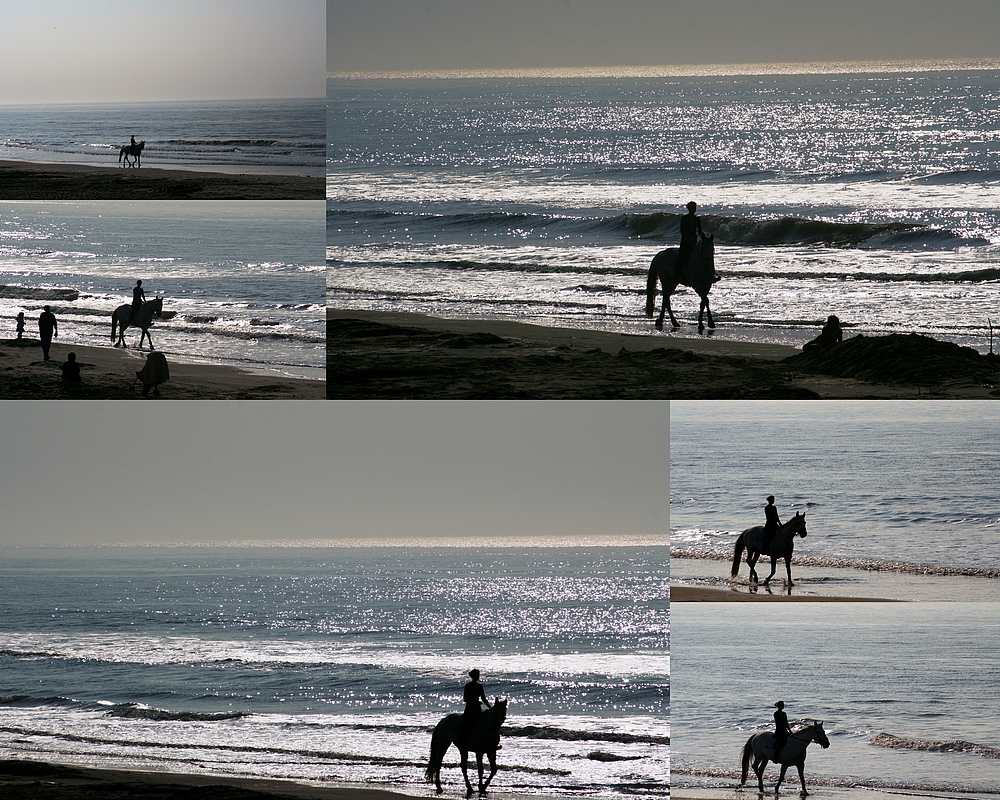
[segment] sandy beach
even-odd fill
[[[48,362],[43,359],[38,339],[0,340],[0,399],[156,399],[151,392],[146,398],[141,395],[141,385],[134,385],[137,371],[143,368],[147,352],[106,347],[85,346],[54,340]],[[230,366],[179,362],[167,356],[170,379],[159,386],[159,399],[322,399],[326,390],[323,381],[254,374]],[[61,366],[71,351],[75,353],[81,368],[82,383],[69,383],[62,380]]]
[[[117,165],[97,166],[3,160],[0,164],[0,200],[146,200],[201,199],[258,200],[272,199],[323,199],[325,195],[325,178],[283,175],[235,174],[143,166],[138,168],[124,168]]]
[[[713,337],[644,336],[493,320],[444,319],[420,314],[329,309],[327,319],[328,397],[342,399],[605,399],[842,399],[981,398],[1000,397],[1000,358],[980,355],[973,350],[921,336],[856,337],[838,345],[836,355],[804,353],[795,347]]]
[[[730,562],[719,559],[689,557],[671,553],[671,600],[678,602],[880,602],[892,601],[935,602],[1000,602],[1000,579],[990,576],[953,574],[918,568],[908,571],[901,565],[895,570],[810,565],[793,557],[792,569],[794,585],[790,593],[785,585],[784,562],[779,560],[777,573],[769,588],[761,585],[751,593],[745,562],[736,581],[729,581]],[[770,568],[769,559],[758,565],[758,572],[763,580]]]
[[[270,798],[310,798],[314,800],[398,800],[406,795],[375,789],[339,787],[321,787],[276,780],[252,780],[217,776],[125,771],[70,767],[33,761],[1,761],[0,766],[0,794],[9,800],[117,800],[127,798],[183,798],[205,800],[248,800]]]

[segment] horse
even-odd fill
[[[145,338],[149,339],[150,349],[153,350],[153,344],[148,330],[152,323],[152,318],[154,314],[158,317],[162,317],[162,297],[158,297],[141,305],[135,315],[135,320],[132,319],[132,305],[126,304],[119,306],[112,315],[112,321],[111,338],[113,345],[127,347],[123,338],[126,328],[133,326],[143,329],[139,344],[140,349]],[[118,341],[115,343],[116,327],[118,328]]]
[[[133,166],[129,161],[129,156],[135,157],[135,166],[141,167],[141,153],[144,148],[145,142],[143,139],[139,144],[135,145],[129,144],[120,148],[119,163],[121,163],[124,156],[124,166]]]
[[[777,557],[783,557],[786,565],[788,587],[793,586],[790,566],[794,543],[794,537],[797,533],[802,539],[807,535],[805,513],[796,512],[794,516],[780,525],[771,542],[768,554],[764,552],[764,526],[754,526],[744,531],[738,538],[735,544],[731,578],[735,578],[739,571],[743,551],[746,549],[751,583],[757,583],[759,579],[754,566],[761,555],[771,555],[771,572],[763,582],[766,587],[775,573]]]
[[[762,777],[764,770],[772,760],[781,765],[780,775],[775,787],[775,794],[777,794],[789,766],[796,765],[799,775],[802,788],[800,795],[804,796],[808,795],[804,778],[804,762],[808,745],[814,741],[820,744],[823,749],[829,748],[830,743],[823,728],[823,721],[815,721],[789,734],[779,758],[775,759],[774,748],[774,734],[765,732],[754,734],[747,741],[741,751],[742,770],[740,787],[746,784],[751,757],[753,760],[753,769],[757,776],[760,794],[764,792]]]
[[[479,794],[483,796],[497,771],[496,754],[499,744],[499,730],[506,717],[507,701],[496,697],[494,705],[481,714],[475,727],[467,736],[463,735],[464,720],[463,715],[455,713],[447,716],[436,725],[432,735],[429,763],[425,771],[426,782],[435,784],[437,793],[442,794],[440,773],[444,757],[451,744],[455,744],[461,754],[461,767],[467,790],[466,798],[473,796],[474,790],[467,773],[469,752],[475,752],[479,778]],[[491,771],[484,783],[483,776],[483,754],[488,756]]]
[[[663,330],[664,314],[668,313],[674,330],[679,328],[680,324],[675,317],[670,305],[670,297],[681,284],[691,287],[700,297],[698,324],[699,333],[704,332],[703,315],[707,314],[709,330],[716,328],[709,304],[708,295],[716,279],[714,263],[714,237],[710,235],[704,237],[693,250],[687,265],[677,265],[679,248],[669,248],[661,251],[653,257],[647,276],[646,301],[646,317],[653,318],[657,281],[662,285],[663,297],[660,312],[655,324],[657,330]]]

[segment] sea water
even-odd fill
[[[696,200],[705,230],[716,235],[716,266],[721,278],[711,292],[720,337],[798,344],[816,334],[827,315],[838,314],[848,335],[916,332],[988,350],[991,324],[996,325],[1000,252],[1000,219],[995,200],[1000,181],[995,110],[1000,94],[1000,69],[933,69],[916,63],[901,71],[848,71],[822,74],[658,75],[609,77],[330,78],[328,85],[329,302],[337,308],[415,311],[448,316],[515,320],[655,335],[644,315],[646,273],[654,253],[677,244],[685,203]],[[692,323],[698,300],[687,290],[672,301],[684,324]]]
[[[111,315],[119,305],[132,302],[132,288],[142,279],[147,301],[162,296],[164,319],[155,319],[150,331],[155,347],[172,360],[227,364],[258,372],[322,379],[325,374],[325,318],[322,202],[301,201],[231,201],[140,202],[111,201],[105,202],[0,202],[0,320],[4,330],[0,338],[13,338],[16,314],[25,313],[26,336],[37,338],[37,317],[46,304],[58,318],[58,342],[111,347]],[[138,346],[139,328],[129,328],[124,337],[130,349]]]
[[[137,142],[146,141],[141,160],[144,166],[207,170],[231,173],[261,173],[322,176],[325,151],[325,124],[322,98],[299,99],[139,103],[0,106],[0,159],[115,166],[120,162],[120,149],[134,136]]]
[[[685,796],[734,797],[740,778],[740,750],[753,733],[773,730],[773,703],[783,699],[790,721],[822,719],[831,745],[826,750],[813,742],[806,750],[805,779],[813,796],[841,799],[892,796],[986,798],[1000,795],[1000,728],[995,724],[1000,710],[1000,621],[995,606],[978,603],[880,604],[875,614],[869,604],[847,603],[800,604],[678,603],[673,618],[672,788]],[[782,794],[798,793],[798,776],[794,767],[788,771]],[[771,793],[779,771],[772,763],[764,775],[765,791]],[[750,771],[744,797],[756,792],[756,779]]]
[[[764,523],[765,497],[774,494],[782,522],[796,513],[806,513],[808,535],[795,539],[793,565],[802,561],[825,568],[828,577],[841,568],[856,571],[878,569],[905,577],[916,586],[923,572],[974,578],[984,586],[995,587],[1000,574],[1000,412],[992,401],[950,402],[894,401],[808,402],[790,401],[692,402],[671,402],[670,479],[671,548],[675,554],[732,560],[736,539],[744,529]],[[718,572],[720,582],[729,578],[728,564]]]
[[[0,576],[0,757],[42,759],[62,763],[374,785],[422,795],[432,730],[441,717],[463,709],[462,690],[469,668],[479,667],[488,696],[509,699],[494,789],[496,794],[565,795],[601,798],[657,798],[669,793],[669,624],[667,547],[470,547],[429,545],[422,547],[36,550],[4,548]],[[454,748],[441,774],[451,794],[462,785]]]

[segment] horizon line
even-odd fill
[[[970,58],[965,59],[857,60],[806,62],[767,62],[629,66],[543,67],[472,69],[384,70],[340,70],[327,72],[327,79],[350,80],[393,79],[474,79],[507,78],[640,78],[733,76],[748,75],[845,74],[991,70],[1000,68],[1000,58]]]

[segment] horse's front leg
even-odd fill
[[[707,316],[708,328],[713,329],[716,327],[712,313],[710,307],[709,299],[707,295],[702,299],[702,304]]]
[[[498,769],[496,761],[496,753],[492,751],[487,753],[490,766],[490,773],[485,782],[480,793],[485,794],[487,788],[490,784]]]
[[[775,786],[775,794],[778,794],[780,786],[784,779],[787,769],[788,765],[782,764],[778,780]]]
[[[486,788],[483,781],[484,770],[483,757],[483,753],[478,753],[476,754],[479,785],[479,793],[481,796],[486,794]]]
[[[787,583],[788,587],[792,587],[794,585],[792,580],[791,569],[791,555],[785,557],[786,570],[787,576]]]
[[[474,794],[474,790],[469,779],[468,772],[468,750],[461,750],[461,768],[467,789],[467,798],[472,796]]]
[[[809,794],[806,788],[804,777],[804,762],[796,765],[798,770],[801,786],[801,796],[806,796]]]

